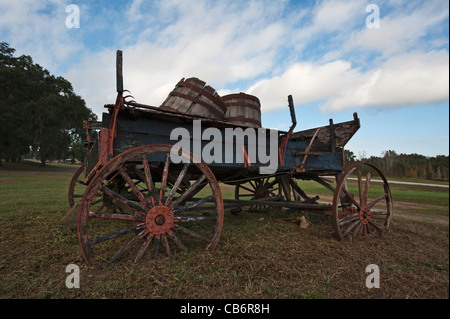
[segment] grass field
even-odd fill
[[[218,249],[211,253],[203,251],[177,252],[169,258],[162,255],[156,260],[147,259],[137,265],[123,260],[112,264],[97,264],[89,268],[81,257],[76,231],[57,231],[57,226],[69,209],[67,198],[68,183],[77,167],[67,164],[56,164],[43,168],[30,163],[21,164],[5,163],[0,169],[0,298],[131,298],[135,299],[148,298],[240,298],[291,298],[295,299],[336,298],[448,298],[449,280],[449,189],[403,185],[391,185],[394,204],[394,218],[390,232],[381,236],[369,236],[352,241],[340,242],[333,238],[330,218],[324,215],[277,209],[257,214],[244,211],[236,215],[226,213]],[[368,289],[364,283],[368,274],[364,271],[369,264],[379,265],[381,288]],[[65,284],[68,274],[65,270],[70,263],[80,266],[80,289],[68,289]],[[303,187],[308,194],[319,194],[322,201],[331,201],[331,192],[314,182],[304,182]],[[309,228],[303,229],[291,221],[293,217],[305,215],[311,224]],[[222,190],[225,198],[233,198],[233,187],[225,186]]]

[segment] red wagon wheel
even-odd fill
[[[281,195],[280,182],[278,178],[274,177],[266,177],[252,180],[248,182],[244,183],[237,184],[235,188],[235,200],[254,200],[263,199],[271,197],[276,197]],[[271,205],[258,204],[246,206],[246,210],[253,212],[266,212],[270,209]]]
[[[333,225],[335,233],[338,239],[342,240],[346,237],[355,237],[358,235],[371,233],[375,231],[380,234],[385,230],[389,229],[393,214],[393,209],[392,198],[388,182],[380,170],[371,164],[365,163],[357,163],[346,170],[340,178],[337,184],[333,199]],[[347,188],[353,179],[349,176],[356,171],[356,186],[352,189],[358,196],[354,196],[351,188]],[[378,178],[378,182],[374,181]]]
[[[212,250],[217,246],[222,228],[224,208],[220,188],[213,174],[206,164],[187,151],[170,145],[148,145],[135,148],[118,155],[100,170],[90,183],[80,205],[78,228],[79,241],[83,256],[88,265],[92,265],[94,259],[115,261],[122,257],[130,257],[137,263],[142,260],[146,252],[150,250],[153,258],[157,256],[161,245],[169,256],[174,249],[185,250],[196,247],[200,242],[208,250]],[[181,155],[183,159],[181,164],[171,162],[171,151]],[[145,183],[138,185],[135,181],[140,180],[139,176],[133,178],[133,172],[144,172]],[[194,181],[187,188],[179,185],[186,185],[186,180]],[[193,198],[194,193],[201,198]]]
[[[83,163],[77,170],[74,174],[69,185],[68,194],[68,199],[70,207],[73,207],[76,203],[80,202],[87,187],[85,183],[84,184],[84,179],[81,177],[85,167],[85,163]]]

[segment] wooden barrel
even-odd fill
[[[255,96],[240,92],[242,93],[231,94],[223,96],[222,99],[225,104],[227,108],[224,118],[227,121],[246,126],[261,127],[261,111],[260,102],[258,98]]]
[[[218,94],[211,86],[206,85],[206,83],[198,78],[193,77],[186,79],[181,79],[169,94],[165,101],[161,104],[160,108],[166,110],[171,110],[186,114],[223,120],[226,111],[226,107],[220,96]]]

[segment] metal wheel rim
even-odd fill
[[[137,254],[133,256],[135,264],[140,262],[151,244],[153,244],[153,257],[157,255],[160,244],[169,256],[174,248],[170,247],[169,242],[182,250],[188,249],[179,239],[175,233],[181,233],[185,236],[191,237],[207,244],[206,249],[211,251],[217,246],[223,223],[223,201],[219,186],[213,174],[206,164],[198,159],[194,161],[195,155],[184,150],[168,145],[148,145],[132,149],[121,154],[112,159],[98,172],[89,185],[80,204],[78,222],[78,232],[79,242],[83,257],[88,265],[92,265],[95,256],[93,246],[103,241],[108,241],[114,238],[130,233],[135,236],[112,256],[109,261],[115,261],[124,256],[136,243],[143,242]],[[193,203],[190,207],[180,205],[181,201],[174,203],[184,196],[175,197],[175,194],[164,194],[162,198],[140,197],[138,193],[132,188],[141,203],[134,203],[108,189],[109,184],[103,185],[105,178],[113,173],[122,175],[125,179],[127,174],[122,168],[130,159],[143,158],[149,154],[161,153],[166,155],[166,160],[163,164],[170,172],[169,152],[174,149],[178,149],[191,161],[183,167],[193,166],[203,174],[192,186],[201,179],[203,183],[209,186],[213,195]],[[90,212],[90,206],[95,203],[100,189],[108,196],[113,196],[116,201],[121,201],[135,210],[135,214],[126,215],[122,213],[117,214],[97,212]],[[119,231],[107,233],[103,236],[92,237],[89,233],[89,220],[101,220],[105,218],[120,221],[132,222],[132,227],[121,227]],[[216,212],[212,212],[213,216],[208,219],[199,217],[191,218],[182,214],[209,202],[213,201]],[[160,211],[170,227],[158,226],[153,222],[149,222],[146,217],[149,212],[155,213],[154,206],[167,207],[172,204],[171,213]],[[204,222],[209,222],[213,227],[211,235],[207,237],[193,231],[185,224]],[[147,166],[149,179],[147,185],[151,185],[151,169]],[[151,193],[157,196],[156,192],[163,193],[154,188]],[[201,183],[196,183],[197,189]],[[156,212],[155,221],[157,216],[162,221]],[[111,238],[103,239],[111,235]]]
[[[384,231],[388,231],[390,226],[393,214],[393,210],[392,197],[389,185],[383,173],[376,167],[368,163],[357,163],[348,168],[342,175],[337,183],[333,198],[332,216],[333,220],[333,228],[336,236],[340,241],[346,237],[353,238],[359,235],[365,235],[369,233],[375,232],[381,235]],[[383,183],[383,190],[376,196],[369,197],[371,175],[367,174],[364,180],[362,174],[358,174],[357,182],[358,190],[358,196],[352,196],[345,186],[348,177],[360,166],[367,166],[379,175]],[[345,193],[351,204],[344,210],[345,205],[341,202],[339,194]],[[385,209],[380,210],[374,206],[380,204],[384,202]]]

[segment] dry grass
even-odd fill
[[[74,169],[61,168],[57,169],[15,170],[4,167],[0,169],[0,194],[2,202],[8,198],[8,207],[2,203],[0,238],[0,297],[5,299],[54,298],[110,298],[131,299],[152,298],[173,299],[188,298],[227,299],[231,298],[274,299],[342,299],[346,298],[449,299],[449,250],[448,205],[446,214],[447,223],[413,220],[409,217],[395,218],[390,231],[381,237],[370,236],[351,241],[337,242],[332,235],[331,221],[326,216],[274,209],[264,214],[244,212],[237,215],[227,214],[218,249],[211,253],[203,251],[179,252],[168,258],[162,255],[156,260],[147,259],[137,266],[128,261],[120,261],[112,264],[100,263],[88,268],[80,256],[76,231],[59,232],[54,230],[69,208],[61,185],[67,185]],[[69,290],[64,283],[68,274],[64,270],[69,263],[79,265],[81,288]],[[370,263],[380,267],[380,289],[368,289],[364,283],[368,274],[364,271]],[[305,214],[312,226],[302,230],[288,218]],[[34,186],[48,183],[47,196],[55,196],[51,202],[45,202],[46,195]],[[14,185],[20,185],[18,194],[13,203],[7,194]],[[427,214],[425,209],[421,215]]]

